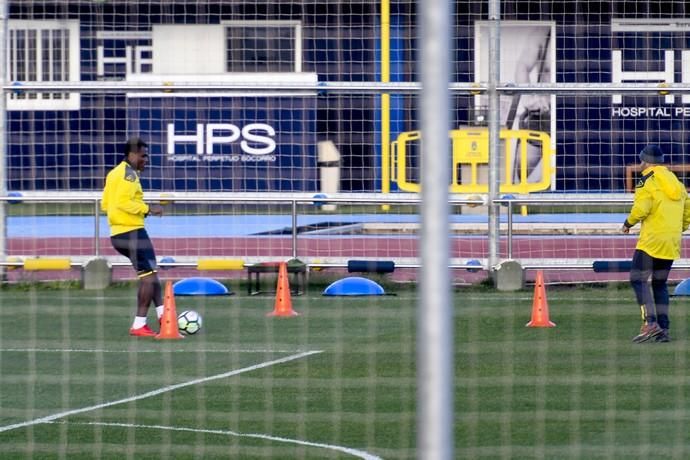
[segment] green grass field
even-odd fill
[[[417,300],[414,289],[400,288],[395,296],[348,298],[321,297],[319,288],[292,299],[299,318],[268,318],[274,300],[271,295],[249,297],[239,294],[228,297],[177,297],[177,312],[193,307],[205,317],[205,327],[201,334],[180,340],[154,340],[127,336],[136,291],[129,285],[100,292],[75,289],[11,288],[0,291],[0,458],[130,459],[376,458],[415,459],[415,332]],[[672,343],[633,345],[630,340],[639,328],[639,316],[629,288],[547,288],[550,315],[557,327],[550,329],[526,328],[532,306],[532,291],[502,293],[480,287],[455,291],[456,368],[455,417],[456,458],[611,458],[690,458],[690,385],[687,300],[675,299],[672,308]]]

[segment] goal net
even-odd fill
[[[645,350],[629,348],[629,335],[639,327],[636,302],[620,262],[630,260],[638,234],[620,234],[640,172],[638,152],[648,143],[661,146],[668,166],[685,183],[690,172],[684,149],[690,111],[689,21],[685,2],[500,2],[499,49],[492,51],[489,1],[451,0],[452,50],[450,152],[425,152],[419,110],[420,16],[426,2],[407,0],[173,0],[0,0],[3,73],[0,259],[3,290],[0,296],[0,457],[71,458],[92,450],[101,458],[183,457],[188,458],[413,458],[415,454],[415,285],[419,277],[421,156],[434,155],[450,169],[450,268],[455,286],[458,374],[456,443],[460,458],[687,456],[685,364],[688,357],[682,345]],[[99,206],[106,174],[123,160],[123,144],[132,135],[148,142],[150,163],[140,177],[147,202],[164,206],[164,217],[147,219],[164,284],[189,278],[222,279],[234,296],[177,296],[177,311],[196,310],[204,319],[201,333],[178,341],[143,341],[126,336],[136,304],[135,271],[111,245],[108,223]],[[525,329],[534,299],[531,291],[538,272],[544,271],[556,331]],[[267,317],[278,303],[278,262],[290,261],[291,318]],[[521,265],[518,292],[490,292],[483,284],[496,285],[496,271],[506,261]],[[329,285],[353,277],[357,289],[382,287],[388,296],[322,296]],[[109,288],[83,291],[85,264],[106,259]],[[690,259],[686,248],[669,276],[674,284],[686,279]],[[674,311],[674,335],[687,337],[686,314]],[[493,66],[499,70],[496,95],[487,91]],[[489,124],[496,119],[500,146],[491,146]],[[489,196],[491,171],[498,180],[496,196]],[[610,271],[594,272],[592,263],[603,261]],[[246,288],[260,270],[262,286]],[[295,288],[304,273],[307,292]],[[495,153],[499,171],[488,170]],[[497,215],[498,232],[488,227]]]

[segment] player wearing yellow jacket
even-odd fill
[[[138,229],[144,227],[144,219],[149,211],[149,206],[143,202],[143,192],[140,182],[138,172],[124,159],[120,164],[111,170],[107,176],[101,204],[101,208],[107,214],[112,236]]]
[[[139,178],[140,173],[144,170],[148,162],[147,144],[139,138],[130,138],[125,145],[123,161],[108,173],[102,197],[101,208],[107,215],[110,228],[111,242],[115,250],[129,259],[137,273],[139,284],[137,298],[137,311],[130,330],[130,336],[156,336],[155,332],[147,326],[147,315],[150,304],[154,302],[158,318],[163,315],[162,292],[161,285],[157,275],[157,266],[154,248],[144,227],[144,220],[148,214],[162,216],[161,206],[148,206],[143,200],[143,193]]]
[[[681,236],[690,224],[690,203],[685,186],[664,165],[664,154],[657,145],[648,145],[640,153],[642,176],[636,186],[633,206],[622,227],[622,231],[627,234],[634,225],[641,223],[640,235],[634,252],[630,276],[630,281],[641,309],[643,324],[639,334],[632,340],[637,343],[650,341],[669,342],[669,298],[667,280],[674,260],[679,258],[681,253]],[[651,292],[648,282],[651,276]]]

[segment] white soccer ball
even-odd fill
[[[178,315],[178,327],[180,332],[187,335],[191,335],[195,334],[201,330],[203,322],[202,316],[198,312],[191,310],[186,310]]]

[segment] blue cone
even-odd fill
[[[676,296],[690,296],[690,279],[685,279],[680,283],[676,286],[673,295]]]
[[[173,289],[174,295],[185,296],[204,296],[229,295],[230,291],[225,286],[219,282],[210,278],[202,277],[194,277],[181,280],[173,284]]]
[[[385,293],[383,288],[377,283],[368,279],[360,277],[348,277],[334,282],[323,291],[323,295],[328,296],[365,296],[384,295]]]

